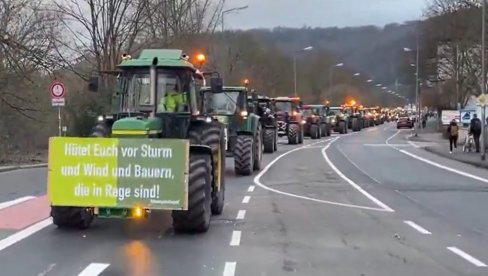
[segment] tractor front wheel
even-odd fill
[[[315,124],[312,124],[310,127],[310,133],[311,139],[318,139],[320,135],[319,130],[319,126]]]
[[[205,232],[209,229],[210,223],[212,197],[211,193],[212,191],[211,186],[212,164],[210,156],[203,154],[194,154],[190,153],[188,188],[188,210],[184,211],[176,210],[172,212],[173,221],[173,225],[175,232],[181,233],[185,232],[190,233],[194,232],[199,233]]]
[[[360,129],[359,122],[357,118],[353,118],[352,121],[352,130],[355,132],[360,131]]]
[[[264,151],[262,137],[262,130],[261,126],[258,126],[258,127],[255,134],[255,138],[254,143],[255,141],[254,148],[254,159],[253,170],[257,171],[261,169],[263,152]]]
[[[288,140],[289,144],[298,144],[300,140],[299,136],[303,134],[302,133],[298,124],[289,124],[288,129]]]
[[[236,175],[245,175],[243,176],[251,175],[253,171],[254,160],[253,151],[253,137],[246,135],[239,135],[236,140],[235,147],[234,156],[235,166],[234,164],[235,170]]]
[[[50,215],[52,216],[54,225],[58,226],[58,228],[74,228],[85,229],[89,228],[94,218],[93,210],[90,208],[78,207],[56,206],[52,206]]]
[[[342,134],[346,134],[347,132],[347,126],[346,122],[342,121],[340,121],[338,125],[339,127],[339,133]]]
[[[264,151],[266,153],[273,153],[275,150],[275,137],[276,135],[274,129],[266,129],[265,128],[263,137]]]

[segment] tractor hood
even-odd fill
[[[149,118],[137,117],[131,117],[127,118],[123,118],[119,120],[115,121],[112,127],[112,136],[115,137],[127,136],[134,137],[144,137],[157,135],[161,133],[162,126],[162,122],[160,118],[153,117]]]

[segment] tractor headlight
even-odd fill
[[[301,124],[305,124],[306,122],[307,121],[303,120],[302,119]]]
[[[243,117],[244,117],[248,116],[248,112],[244,110],[245,111],[241,111],[240,115]]]
[[[206,117],[205,120],[205,122],[210,123],[212,122],[212,118],[210,117]]]
[[[98,122],[100,122],[104,121],[104,116],[103,115],[99,115],[97,119]]]

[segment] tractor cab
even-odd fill
[[[206,120],[201,117],[198,104],[200,100],[197,92],[200,86],[206,82],[202,73],[189,61],[189,57],[183,54],[182,50],[164,49],[147,49],[142,51],[139,57],[134,59],[125,54],[122,61],[111,74],[116,75],[116,82],[112,97],[112,110],[110,114],[98,117],[99,125],[103,123],[111,135],[133,135],[172,138],[186,137],[191,120]],[[90,80],[89,89],[94,92],[98,92],[99,77],[95,74]]]

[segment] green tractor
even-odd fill
[[[278,138],[278,134],[277,123],[275,115],[275,108],[271,99],[272,98],[262,95],[256,95],[252,94],[251,96],[248,96],[248,104],[251,108],[251,111],[254,107],[258,116],[260,116],[260,119],[263,131],[263,143],[264,153],[273,153],[277,151]]]
[[[132,59],[128,54],[111,74],[116,75],[116,86],[109,89],[113,91],[113,109],[111,113],[100,118],[90,137],[55,137],[50,139],[49,182],[49,193],[53,223],[61,228],[88,228],[95,218],[141,219],[161,210],[171,210],[173,227],[176,233],[202,233],[209,229],[211,216],[223,213],[225,193],[225,126],[209,117],[201,115],[197,90],[198,82],[205,82],[204,77],[181,50],[171,49],[147,49],[142,51],[139,57]],[[99,90],[99,75],[93,75],[90,80],[89,90],[95,92]],[[210,83],[216,93],[222,90],[222,81],[215,77]]]
[[[236,175],[251,175],[253,171],[261,170],[263,147],[263,128],[259,117],[253,107],[248,104],[248,88],[241,86],[225,86],[222,90],[216,91],[210,87],[204,87],[201,89],[202,103],[202,109],[205,114],[212,117],[215,120],[225,125],[226,141],[226,152],[228,157],[234,157],[234,166]]]
[[[306,122],[304,125],[304,135],[312,138],[313,139],[318,139],[322,137],[329,136],[331,135],[331,129],[329,124],[327,121],[327,107],[324,105],[301,105],[300,109],[304,118]]]
[[[347,112],[346,113],[343,107],[329,107],[329,113],[328,111],[329,116],[334,116],[335,118],[333,126],[333,130],[341,134],[347,134],[348,132],[348,123],[349,119],[348,118],[349,116]]]

